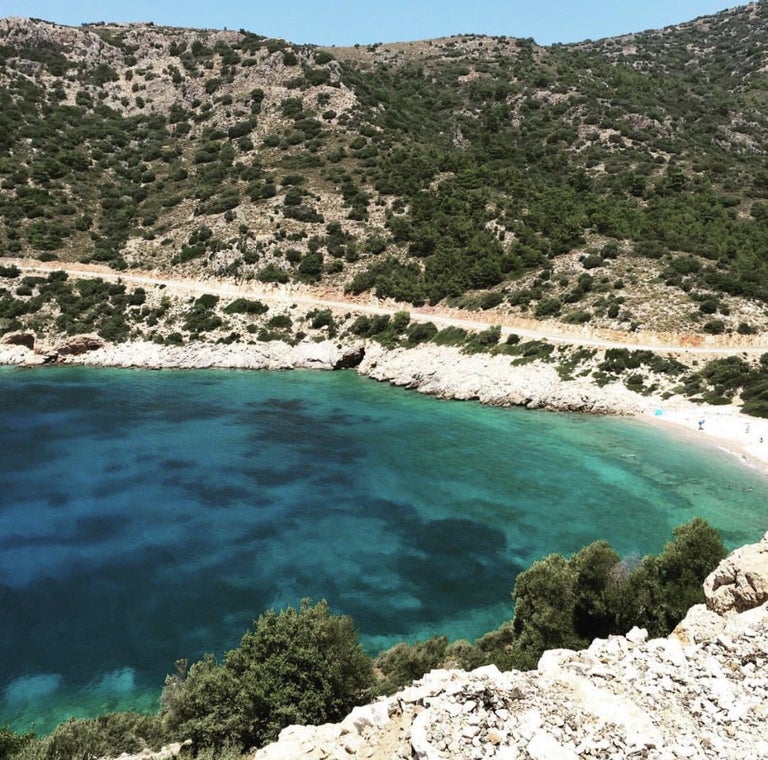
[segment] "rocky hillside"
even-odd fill
[[[435,671],[398,694],[369,706],[355,709],[341,724],[316,727],[294,726],[284,729],[278,742],[257,752],[254,760],[319,760],[323,758],[369,758],[373,760],[483,760],[576,760],[580,758],[700,758],[750,760],[768,757],[768,533],[760,543],[735,551],[705,582],[706,605],[695,606],[669,639],[648,640],[646,631],[635,629],[625,636],[596,641],[584,652],[557,650],[544,653],[535,672],[500,672],[493,666],[473,671]]]
[[[464,36],[420,42],[339,49],[300,46],[248,32],[181,29],[138,24],[65,27],[30,19],[0,19],[0,255],[89,262],[238,281],[299,282],[358,295],[484,310],[496,315],[524,315],[619,329],[691,330],[714,334],[763,332],[768,326],[768,142],[766,58],[768,4],[759,2],[663,30],[575,45],[538,46],[530,39]],[[0,309],[0,332],[18,328],[9,290]]]

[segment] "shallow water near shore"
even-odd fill
[[[442,401],[359,378],[355,373],[190,371],[158,372],[67,367],[0,371],[0,724],[43,732],[70,715],[92,715],[115,709],[155,709],[165,673],[173,672],[175,660],[230,649],[261,611],[298,603],[301,597],[326,598],[334,611],[352,614],[369,651],[434,634],[473,639],[509,618],[515,575],[536,559],[550,552],[570,553],[597,539],[607,538],[622,556],[659,552],[675,526],[701,515],[719,529],[729,547],[757,540],[763,533],[768,480],[723,453],[690,445],[665,430],[632,420],[483,407],[475,403]]]

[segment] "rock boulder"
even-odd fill
[[[760,542],[742,547],[734,552],[719,565],[705,580],[704,587],[707,608],[717,614],[724,615],[730,612],[740,613],[758,606],[768,601],[768,532]]]
[[[2,343],[9,345],[22,346],[33,351],[35,344],[35,336],[33,333],[21,332],[16,332],[14,333],[10,333],[2,337]]]
[[[64,341],[56,346],[55,351],[59,356],[78,356],[88,352],[104,348],[106,342],[97,335],[90,334],[79,335],[68,338]]]

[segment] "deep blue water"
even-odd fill
[[[766,480],[717,451],[697,448],[647,424],[629,420],[487,408],[473,403],[445,402],[358,378],[354,373],[162,372],[66,368],[4,369],[0,375],[0,723],[43,732],[69,714],[88,715],[119,708],[153,709],[164,678],[177,659],[230,649],[262,610],[297,603],[302,597],[327,598],[334,611],[352,614],[371,652],[401,640],[439,634],[473,639],[511,616],[510,594],[516,574],[545,553],[574,551],[598,538],[607,538],[622,555],[659,552],[675,526],[699,514],[712,522],[730,546],[756,540],[765,531]]]

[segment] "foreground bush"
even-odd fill
[[[659,555],[650,555],[632,562],[623,560],[606,541],[596,541],[568,558],[555,553],[535,562],[517,577],[513,594],[515,613],[513,618],[471,644],[467,642],[448,643],[446,637],[434,637],[423,642],[401,643],[380,654],[375,663],[380,676],[379,693],[391,694],[434,668],[455,667],[469,669],[492,663],[503,670],[535,668],[544,651],[558,648],[583,649],[595,638],[626,634],[633,626],[646,628],[652,637],[667,636],[685,615],[690,607],[704,601],[702,582],[727,554],[718,533],[702,519],[697,518],[674,529],[674,538]]]
[[[518,576],[513,594],[515,605],[510,653],[509,641],[505,642],[514,667],[525,669],[534,668],[544,650],[556,648],[584,648],[595,638],[613,634],[624,635],[634,626],[646,628],[652,637],[668,636],[690,607],[704,601],[702,585],[706,577],[727,554],[718,533],[700,517],[674,529],[674,540],[667,544],[661,554],[644,558],[634,567],[623,561],[605,541],[598,541],[579,551],[568,560],[556,554],[538,561]]]
[[[353,707],[370,699],[373,682],[372,662],[359,645],[358,634],[350,617],[331,615],[325,600],[314,606],[305,599],[298,610],[290,607],[278,613],[272,610],[260,616],[253,630],[246,633],[238,647],[228,652],[220,664],[211,654],[192,665],[187,672],[182,664],[178,674],[167,678],[162,697],[164,723],[173,736],[192,739],[196,748],[232,744],[245,748],[259,746],[275,739],[281,729],[290,724],[319,724],[341,720]]]
[[[140,714],[133,712],[117,712],[90,719],[71,719],[58,725],[51,735],[36,740],[29,734],[21,736],[14,734],[7,729],[0,729],[0,760],[13,757],[19,760],[88,760],[101,757],[115,757],[125,752],[135,754],[147,749],[157,750],[166,742],[167,738],[158,716]]]

